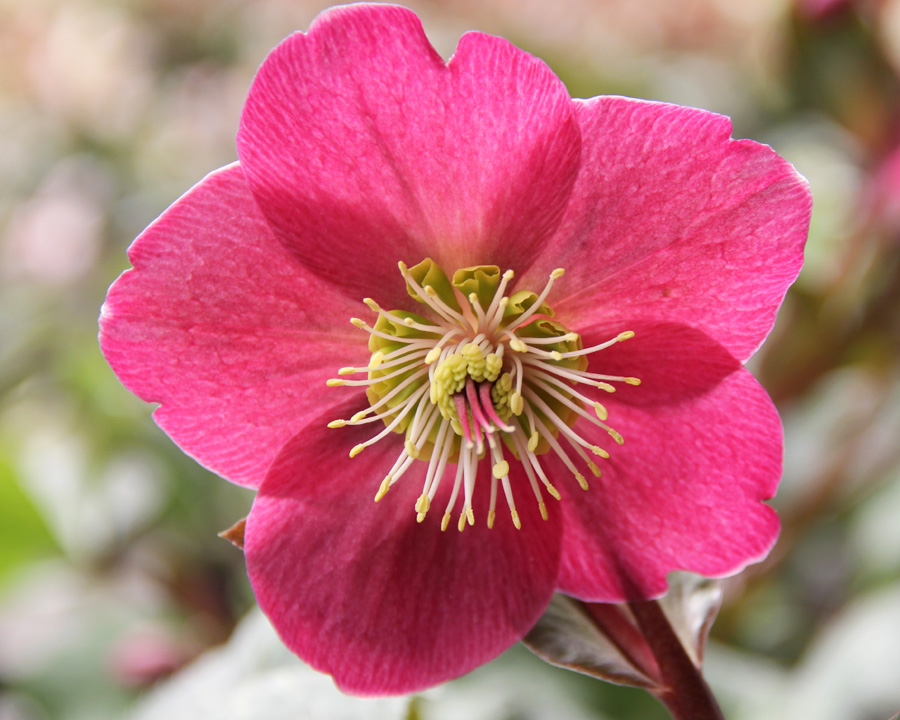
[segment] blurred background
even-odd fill
[[[267,51],[295,28],[303,30],[328,3],[295,0],[0,0],[0,720],[175,718],[573,718],[654,720],[668,715],[648,696],[550,668],[519,647],[471,675],[414,701],[367,703],[347,699],[280,649],[263,621],[253,614],[233,631],[253,605],[240,552],[215,535],[248,512],[252,495],[214,477],[183,456],[151,422],[151,409],[121,388],[96,348],[96,318],[107,287],[128,264],[124,250],[137,233],[206,172],[235,159],[234,138],[244,94]],[[735,135],[769,143],[809,179],[816,200],[805,268],[784,304],[776,329],[751,366],[781,409],[786,429],[786,472],[775,504],[785,529],[769,559],[726,582],[724,604],[713,630],[705,671],[730,720],[888,720],[900,704],[900,0],[555,0],[423,0],[406,3],[418,12],[433,43],[446,58],[468,28],[502,35],[548,62],[576,96],[623,94],[702,107],[732,116]]]

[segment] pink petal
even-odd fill
[[[314,414],[342,399],[338,391],[325,388],[325,381],[342,365],[367,362],[365,343],[347,320],[362,307],[311,274],[273,236],[257,208],[238,165],[231,165],[208,176],[166,211],[133,244],[128,252],[134,267],[115,282],[102,309],[100,341],[103,353],[123,384],[146,401],[162,403],[153,417],[183,450],[209,468],[242,485],[257,486],[280,448]]]
[[[238,137],[238,153],[257,200],[276,232],[313,272],[366,296],[379,289],[379,303],[407,301],[395,267],[399,259],[411,264],[430,256],[449,271],[483,262],[523,268],[560,223],[578,166],[580,136],[565,87],[542,62],[501,39],[477,33],[466,34],[447,65],[430,45],[416,16],[405,8],[382,5],[349,5],[322,13],[307,34],[294,34],[275,49],[262,66],[249,93]]]
[[[563,498],[565,529],[559,590],[586,600],[601,601],[648,599],[665,593],[667,572],[681,568],[709,576],[726,576],[765,556],[776,540],[779,524],[775,511],[760,502],[773,496],[781,474],[782,430],[778,415],[763,388],[726,350],[692,328],[662,324],[640,328],[636,337],[598,354],[591,370],[639,376],[643,383],[639,387],[623,386],[603,399],[609,411],[609,424],[625,437],[624,446],[617,446],[599,429],[580,421],[576,429],[612,454],[601,463],[603,474],[585,494],[574,486]],[[592,343],[608,335],[585,333]]]
[[[751,355],[769,332],[785,292],[800,270],[812,203],[806,181],[768,147],[748,140],[730,140],[731,124],[727,118],[700,110],[617,97],[602,97],[576,104],[583,135],[582,167],[564,223],[526,280],[538,285],[550,269],[563,266],[568,272],[559,284],[558,296],[567,298],[552,303],[557,313],[578,317],[583,325],[606,317],[627,323],[631,318],[662,319],[689,324],[713,337],[741,360]]]
[[[346,451],[378,430],[353,427],[327,430],[324,417],[292,440],[276,460],[257,497],[247,523],[245,551],[249,575],[260,607],[270,618],[286,645],[312,666],[331,674],[342,690],[359,695],[401,694],[422,689],[463,674],[494,657],[518,640],[532,627],[551,599],[556,578],[561,531],[559,511],[542,521],[524,475],[513,470],[522,530],[515,530],[501,496],[496,524],[491,531],[485,527],[490,469],[483,462],[475,502],[476,525],[460,533],[456,528],[458,509],[446,533],[439,527],[456,471],[452,465],[423,524],[416,524],[414,504],[422,489],[425,463],[417,461],[377,505],[372,498],[401,448],[401,436],[388,437],[349,460]]]

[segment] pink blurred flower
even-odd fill
[[[807,183],[768,147],[731,137],[729,119],[703,111],[618,97],[573,100],[545,64],[497,37],[468,32],[448,64],[431,48],[414,13],[400,7],[358,4],[327,11],[306,34],[291,35],[265,60],[248,95],[238,137],[239,162],[210,174],[154,222],[129,249],[133,267],[112,286],[101,316],[101,349],[124,384],[147,401],[157,402],[156,421],[190,456],[237,484],[259,489],[244,536],[248,572],[258,600],[288,646],[351,693],[372,695],[413,691],[455,677],[496,656],[530,630],[556,589],[593,602],[651,598],[666,591],[665,573],[680,567],[711,576],[730,574],[767,554],[779,530],[775,513],[761,501],[773,496],[781,471],[781,424],[768,396],[742,365],[766,337],[784,294],[800,268],[810,209]],[[346,322],[363,311],[376,320]]]

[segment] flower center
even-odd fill
[[[554,270],[540,295],[525,289],[506,295],[514,271],[501,272],[495,265],[460,269],[449,279],[438,265],[428,258],[412,268],[399,264],[409,294],[424,306],[422,315],[400,310],[385,311],[371,298],[363,301],[378,317],[372,326],[355,317],[350,322],[369,333],[370,360],[367,367],[341,367],[339,375],[367,373],[365,380],[330,379],[328,386],[364,386],[371,406],[348,419],[328,423],[332,428],[382,422],[385,428],[350,451],[350,458],[393,432],[405,434],[403,449],[374,496],[379,502],[415,461],[428,462],[423,489],[415,505],[418,522],[423,522],[449,465],[456,465],[455,481],[440,525],[445,531],[462,494],[458,530],[474,524],[473,498],[480,461],[488,457],[491,465],[490,507],[486,523],[490,529],[495,523],[497,498],[501,487],[515,527],[521,527],[509,474],[509,457],[521,464],[544,520],[548,517],[543,490],[559,501],[560,495],[543,470],[539,456],[553,451],[586,491],[589,485],[577,462],[599,478],[601,470],[589,455],[608,458],[608,451],[582,438],[573,428],[579,418],[603,429],[618,444],[624,443],[621,435],[606,424],[607,409],[575,386],[614,392],[613,381],[639,385],[639,379],[587,372],[588,355],[635,336],[630,330],[598,345],[584,349],[580,336],[552,319],[554,312],[545,301],[564,270]]]

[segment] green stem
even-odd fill
[[[639,628],[658,663],[662,682],[660,688],[653,693],[667,708],[675,720],[724,720],[722,713],[710,689],[682,645],[659,604],[655,601],[628,603]]]

